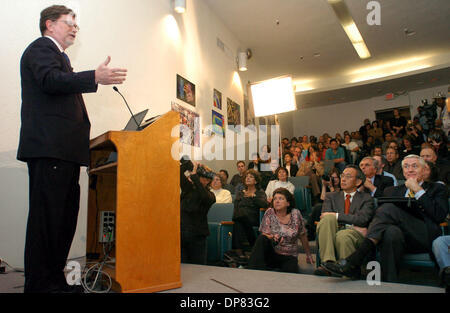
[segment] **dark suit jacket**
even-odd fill
[[[298,173],[299,167],[295,164],[291,164],[290,167],[290,177],[296,177],[297,171]]]
[[[394,186],[394,182],[392,178],[382,175],[375,175],[374,182],[374,186],[377,188],[375,192],[374,197],[381,197],[383,194],[385,188],[392,186]],[[370,190],[366,188],[365,187],[365,191],[371,194]]]
[[[426,224],[431,241],[441,234],[441,230],[439,224],[443,222],[449,212],[448,196],[447,191],[444,185],[439,183],[434,183],[424,182],[421,187],[425,190],[425,194],[418,199],[414,209],[421,214]],[[398,186],[385,188],[384,196],[389,197],[404,197],[408,188],[404,184]]]
[[[89,144],[90,124],[85,106],[81,93],[88,92],[94,92],[98,89],[95,80],[95,71],[89,71],[74,73],[72,69],[55,44],[51,39],[42,36],[30,44],[22,55],[20,66],[22,91],[21,126],[17,159],[24,161],[30,158],[54,158],[73,162],[83,165],[88,165],[89,157]]]
[[[356,192],[351,202],[349,214],[345,214],[345,200],[343,190],[338,192],[330,192],[326,193],[324,202],[322,208],[322,212],[334,212],[339,213],[338,218],[338,223],[347,224],[352,224],[359,227],[367,227],[375,214],[374,199],[367,193]]]

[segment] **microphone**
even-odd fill
[[[121,94],[116,86],[113,86],[113,90],[117,92],[123,99],[130,113],[138,128],[140,127],[140,126],[136,120],[134,115],[131,110],[124,96]]]

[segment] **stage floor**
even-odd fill
[[[444,293],[445,289],[436,287],[407,284],[398,284],[381,282],[381,286],[369,286],[365,280],[353,281],[346,279],[327,277],[320,277],[312,275],[302,274],[293,274],[265,271],[261,271],[211,266],[206,266],[187,264],[181,264],[181,274],[183,286],[180,288],[164,291],[164,293],[277,293],[392,293]],[[8,272],[5,274],[0,275],[0,293],[23,293],[24,278],[23,273],[15,272]]]
[[[330,277],[321,277],[312,275],[250,270],[233,268],[195,265],[191,264],[181,264],[181,272],[183,287],[164,292],[170,293],[282,293],[375,293],[444,293],[445,289],[436,287],[404,284],[387,283],[381,282],[381,286],[369,286],[365,280],[353,281],[349,279]]]

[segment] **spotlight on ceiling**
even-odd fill
[[[185,12],[186,10],[186,0],[174,0],[174,9],[176,12],[181,14]]]
[[[251,50],[249,49],[245,50],[247,51],[242,52],[242,51],[238,53],[237,59],[238,67],[239,71],[247,71],[247,60],[251,58],[252,54]]]

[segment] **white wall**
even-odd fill
[[[128,80],[119,88],[135,113],[146,108],[150,109],[148,117],[169,111],[173,101],[197,112],[201,117],[201,125],[210,124],[214,87],[223,93],[223,113],[226,118],[226,97],[231,98],[243,107],[243,90],[239,75],[235,77],[236,64],[234,58],[241,45],[202,1],[187,0],[187,11],[183,16],[173,12],[171,0],[77,0],[57,2],[72,8],[77,14],[77,21],[81,29],[74,44],[67,52],[76,71],[94,69],[110,55],[112,67],[124,67],[128,69]],[[40,11],[55,2],[44,0],[29,0],[11,1],[1,0],[0,18],[5,28],[1,34],[0,67],[3,73],[0,87],[2,115],[0,126],[0,213],[0,257],[4,258],[13,266],[22,267],[28,202],[28,179],[26,165],[15,160],[17,149],[20,125],[20,93],[19,60],[26,46],[40,35],[38,25]],[[109,130],[118,130],[123,128],[130,116],[121,98],[108,86],[100,86],[97,93],[84,95],[92,126],[91,137],[95,137]],[[83,167],[81,178],[82,197],[77,231],[69,257],[77,257],[85,255],[87,199],[87,175]],[[176,98],[176,73],[196,84],[196,109]],[[235,161],[224,162],[217,165],[235,172]],[[227,53],[222,52],[216,45],[217,36],[225,43]],[[245,73],[245,82],[251,77],[252,73]]]
[[[363,123],[364,119],[368,118],[372,121],[376,118],[375,111],[398,107],[410,106],[411,116],[417,115],[417,107],[421,105],[421,99],[428,99],[430,103],[439,91],[443,94],[447,94],[447,85],[437,87],[426,89],[413,91],[407,94],[395,98],[389,101],[385,101],[383,97],[376,97],[368,99],[314,108],[300,109],[292,114],[293,133],[289,137],[295,136],[312,135],[319,136],[326,132],[333,136],[338,132],[342,134],[346,130],[351,132],[358,130]]]

